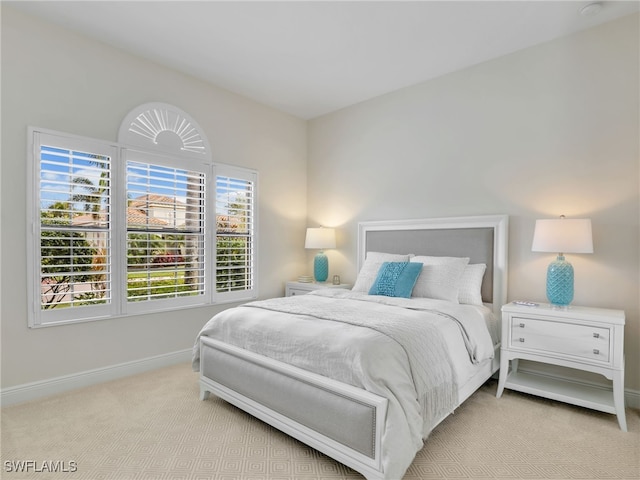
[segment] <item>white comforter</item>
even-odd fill
[[[453,304],[440,300],[395,298],[365,295],[348,291],[325,289],[303,296],[261,301],[220,312],[205,325],[197,337],[208,336],[372,392],[389,400],[385,430],[382,441],[382,461],[386,478],[401,478],[421,447],[423,440],[437,423],[457,406],[457,385],[464,383],[469,366],[493,357],[493,342],[486,323],[487,308]],[[197,340],[193,350],[193,369],[199,370],[199,343]],[[434,365],[434,372],[419,372],[426,364]]]

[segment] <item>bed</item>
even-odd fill
[[[489,379],[499,368],[500,307],[506,302],[508,216],[500,215],[413,220],[364,222],[358,224],[358,275],[352,290],[322,289],[307,295],[263,300],[228,309],[216,315],[201,330],[194,346],[193,367],[199,374],[201,400],[207,399],[210,392],[372,479],[401,479],[433,428]]]

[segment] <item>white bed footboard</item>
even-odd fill
[[[369,479],[380,479],[384,477],[381,459],[381,440],[386,417],[388,400],[366,391],[219,341],[208,337],[200,337],[200,383],[201,399],[206,399],[210,392],[293,437],[361,473]]]

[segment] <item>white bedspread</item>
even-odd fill
[[[382,443],[382,459],[386,478],[401,478],[432,428],[457,405],[457,384],[466,380],[457,378],[470,365],[493,357],[493,343],[485,321],[483,308],[426,299],[407,299],[365,295],[344,290],[325,289],[303,296],[259,301],[221,312],[205,325],[197,337],[205,335],[372,392],[390,400]],[[193,353],[193,369],[199,370],[199,341],[195,343]]]

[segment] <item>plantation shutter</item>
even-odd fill
[[[127,150],[126,175],[127,197],[126,225],[127,239],[127,302],[153,302],[158,305],[169,302],[176,306],[176,299],[181,299],[178,304],[202,303],[206,294],[205,273],[205,197],[206,171],[195,171],[191,168],[177,168],[175,160],[166,161],[161,157]]]
[[[226,299],[230,301],[239,298],[254,297],[257,289],[256,282],[256,245],[255,230],[256,224],[255,201],[256,177],[255,172],[237,168],[220,166],[216,170],[215,200],[216,216],[216,252],[215,285],[217,295],[220,300]]]
[[[112,272],[112,240],[111,236],[112,208],[111,174],[113,147],[84,139],[64,138],[42,134],[35,134],[33,139],[35,180],[33,195],[38,217],[35,221],[33,240],[37,245],[36,253],[30,266],[37,280],[38,288],[33,297],[34,311],[30,318],[30,324],[55,323],[70,318],[70,311],[83,309],[82,317],[92,317],[110,315],[113,291]]]

